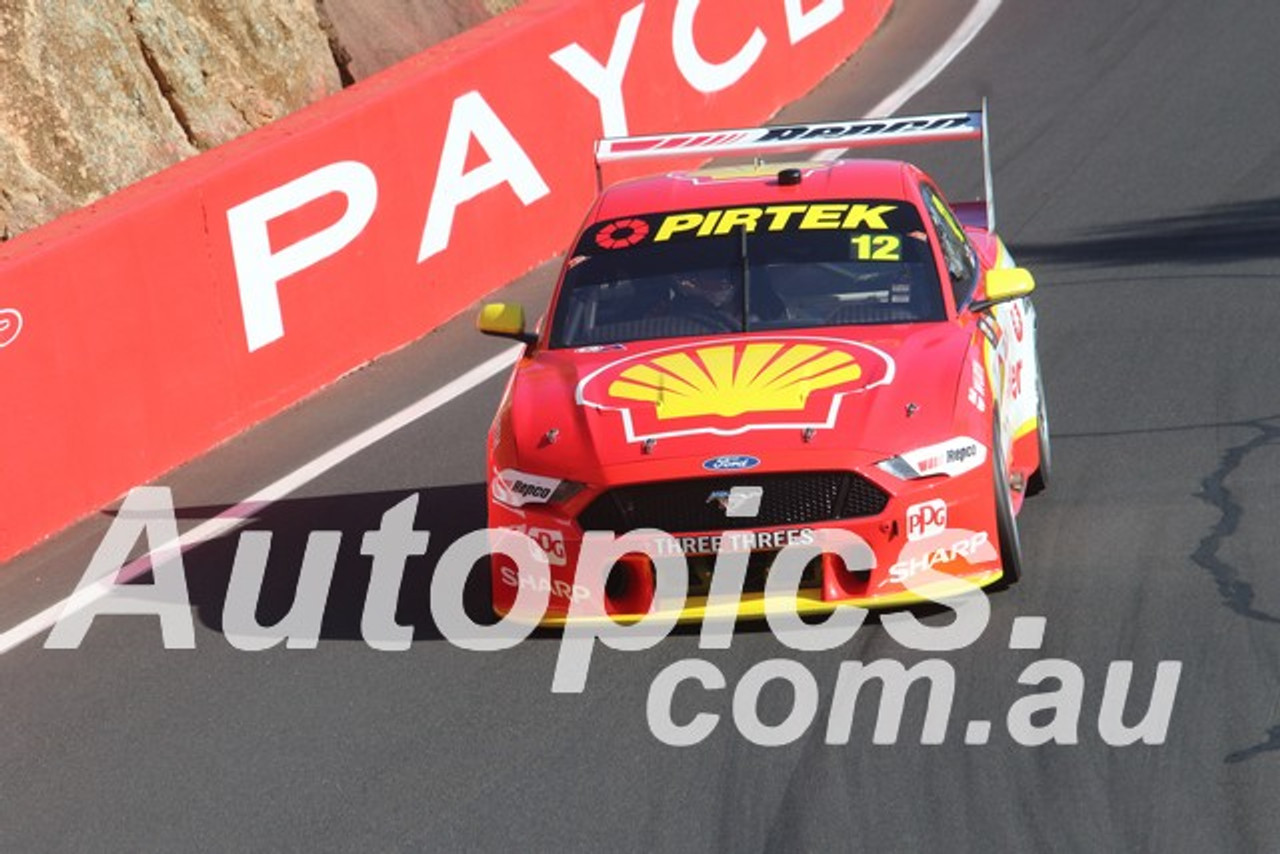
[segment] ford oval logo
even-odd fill
[[[709,471],[734,471],[752,469],[759,465],[761,461],[756,457],[748,455],[725,455],[703,461],[703,468]]]

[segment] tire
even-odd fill
[[[1030,476],[1027,483],[1026,495],[1031,496],[1043,492],[1049,484],[1051,471],[1051,453],[1048,415],[1042,378],[1037,370],[1037,439],[1039,451],[1039,466]]]
[[[1020,538],[1013,509],[1011,490],[1005,460],[998,412],[993,414],[994,420],[992,447],[992,467],[998,541],[1003,575],[993,586],[997,589],[1004,589],[1018,581],[1022,573],[1022,555]]]

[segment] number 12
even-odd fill
[[[856,250],[856,256],[858,260],[867,261],[901,261],[901,239],[896,235],[880,235],[860,234],[850,239]]]

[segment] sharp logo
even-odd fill
[[[579,601],[590,598],[590,590],[584,585],[574,584],[558,579],[535,579],[531,577],[518,574],[515,570],[509,567],[501,567],[501,577],[504,584],[513,587],[526,587],[536,592],[545,592],[553,597],[573,601]]]
[[[890,567],[887,576],[880,586],[891,583],[901,584],[923,571],[942,568],[954,572],[956,562],[962,562],[970,569],[977,565],[998,560],[998,554],[991,543],[987,532],[951,531],[953,538],[948,542],[937,544],[938,535],[934,535],[927,541],[910,543],[903,549],[898,561]]]

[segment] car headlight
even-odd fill
[[[939,443],[916,449],[877,463],[879,469],[901,480],[909,480],[937,476],[956,476],[980,467],[987,460],[987,447],[972,437],[959,436]]]
[[[580,492],[585,488],[585,484],[576,481],[553,478],[530,474],[513,469],[505,469],[495,475],[491,483],[491,493],[496,501],[512,507],[519,507],[529,504],[561,503],[568,500]]]

